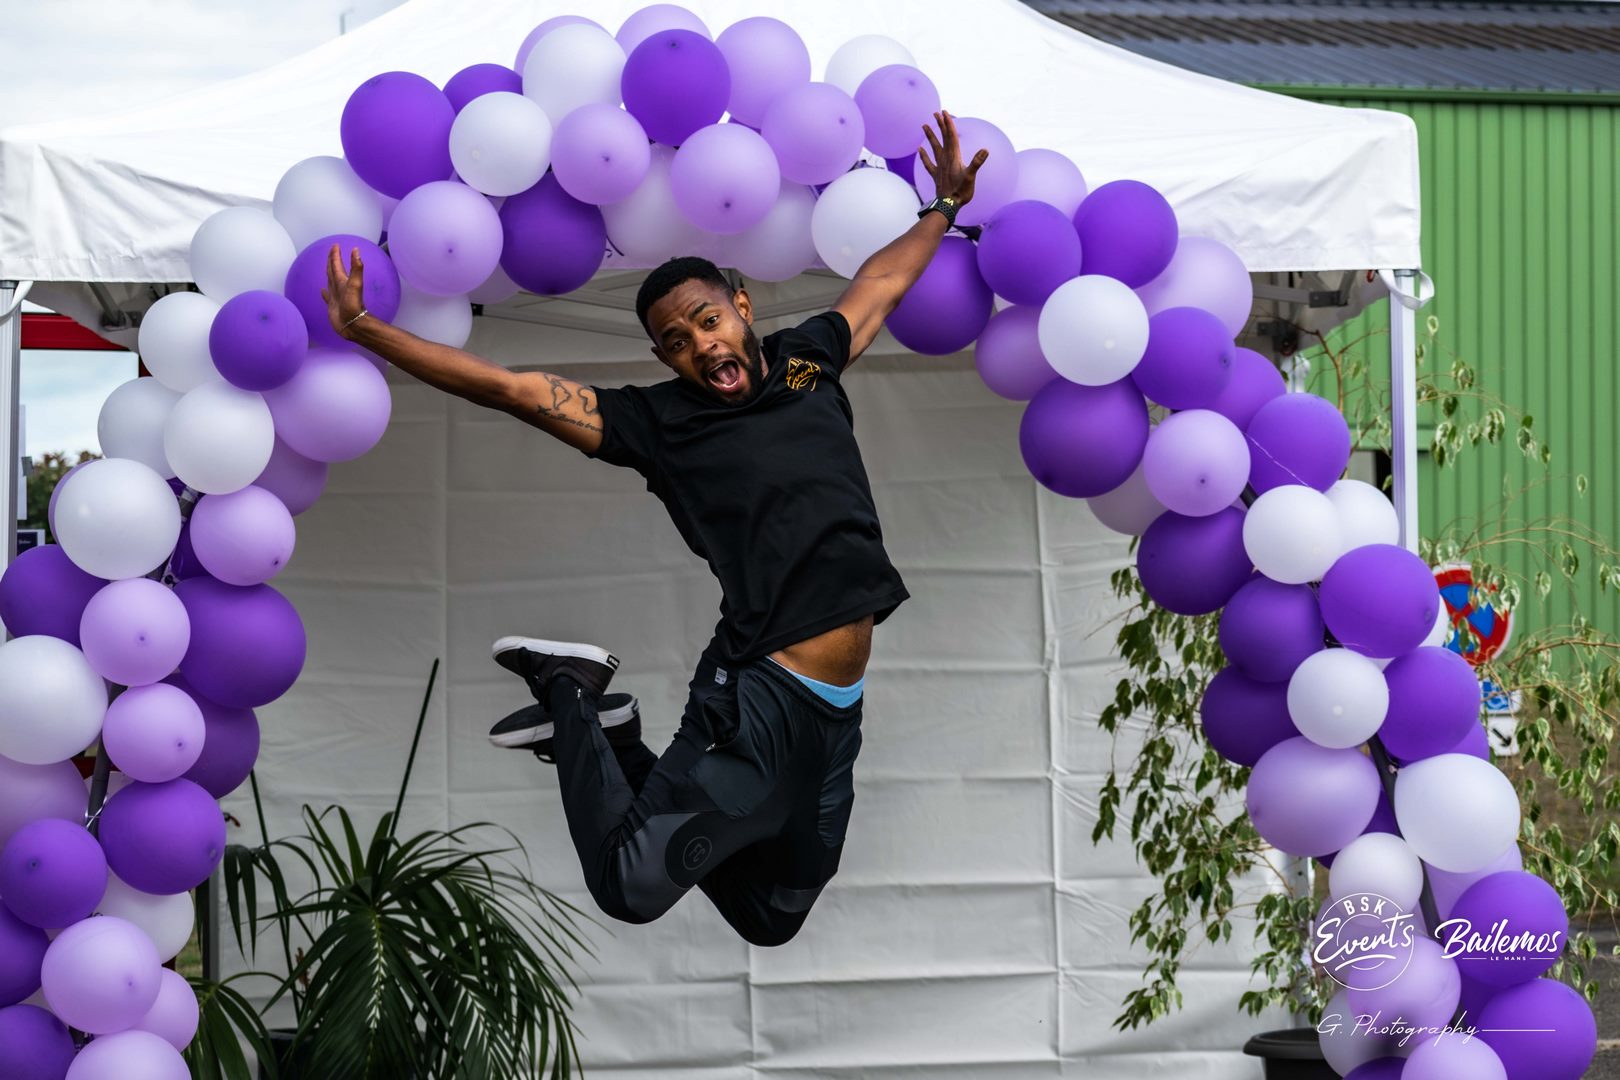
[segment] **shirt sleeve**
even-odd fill
[[[642,387],[601,388],[593,386],[603,424],[603,434],[600,446],[594,451],[583,451],[586,456],[617,466],[632,468],[645,475],[651,470],[656,453],[657,419]]]
[[[848,362],[851,342],[851,331],[844,314],[830,309],[811,318],[783,334],[783,348],[789,353],[814,353],[813,359],[830,368],[834,375],[840,374]]]

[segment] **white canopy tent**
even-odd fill
[[[1256,1024],[1235,1011],[1249,978],[1246,947],[1198,950],[1181,975],[1187,1009],[1138,1033],[1109,1027],[1141,967],[1125,921],[1151,884],[1126,844],[1089,844],[1103,762],[1126,760],[1094,724],[1115,683],[1108,576],[1125,551],[1081,506],[1036,487],[1015,449],[1019,408],[982,390],[966,355],[938,360],[891,354],[866,361],[850,380],[859,433],[893,554],[915,597],[878,633],[856,812],[843,869],[794,945],[770,952],[740,944],[698,897],[653,926],[598,933],[602,957],[582,963],[579,1020],[597,1077],[1255,1077],[1259,1066],[1235,1052]],[[299,554],[277,583],[299,607],[310,633],[310,660],[296,688],[260,713],[265,742],[259,771],[274,834],[293,830],[300,802],[388,808],[428,664],[446,658],[407,808],[408,825],[501,821],[528,842],[540,883],[587,906],[547,771],[486,746],[483,728],[522,699],[483,651],[496,635],[520,631],[604,641],[626,661],[619,683],[642,698],[651,745],[660,747],[677,720],[688,670],[712,623],[717,591],[633,477],[580,459],[529,429],[401,379],[390,433],[368,458],[334,468],[326,497],[300,520]],[[818,72],[837,45],[861,33],[884,33],[906,43],[953,111],[994,120],[1019,147],[1049,146],[1075,159],[1092,185],[1129,175],[1168,194],[1186,231],[1226,241],[1256,273],[1260,304],[1302,324],[1343,318],[1383,288],[1366,272],[1419,266],[1418,152],[1410,121],[1395,114],[1321,106],[1221,83],[1097,43],[1009,0],[833,1],[776,10],[743,0],[689,0],[713,31],[762,12],[787,17],[807,41]],[[472,62],[508,62],[530,27],[571,7],[551,0],[417,0],[287,63],[139,112],[0,131],[0,315],[30,281],[32,298],[133,346],[138,314],[168,287],[186,282],[189,239],[203,218],[228,205],[266,204],[283,170],[309,155],[340,153],[337,119],[351,89],[371,74],[403,68],[441,82]],[[468,348],[512,366],[539,366],[610,384],[658,379],[630,310],[631,266],[612,259],[589,289],[565,299],[520,296],[483,314]],[[769,329],[830,303],[840,284],[822,271],[760,292]],[[15,457],[16,319],[0,324],[0,414]],[[1397,421],[1397,506],[1412,521],[1411,412]],[[1392,304],[1397,377],[1410,376],[1410,309]],[[587,11],[611,29],[641,3],[605,0]],[[1310,290],[1341,293],[1337,307],[1310,309]],[[245,823],[254,817],[241,792],[226,804]]]

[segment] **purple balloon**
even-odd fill
[[[491,63],[481,63],[462,69],[445,84],[443,92],[457,115],[471,100],[489,93],[500,92],[522,93],[522,78],[518,72],[503,65]],[[532,49],[532,43],[526,40],[525,45]],[[525,61],[528,55],[520,50]]]
[[[107,582],[78,568],[58,545],[46,544],[22,552],[8,565],[0,579],[0,620],[12,636],[49,635],[76,645],[80,645],[80,624],[85,607]]]
[[[296,452],[278,437],[275,441],[271,457],[264,471],[254,482],[255,486],[269,491],[282,501],[292,515],[297,516],[315,504],[324,489],[329,469],[329,464],[308,458]]]
[[[385,195],[399,199],[421,184],[448,179],[453,171],[447,139],[457,112],[445,94],[421,75],[396,71],[375,76],[361,84],[347,100],[340,122],[340,136],[345,158],[363,182]]]
[[[812,186],[826,184],[847,172],[858,161],[865,137],[864,120],[853,99],[840,88],[824,82],[812,82],[797,86],[778,97],[768,108],[761,125],[761,134],[774,151],[780,163],[783,179]]]
[[[1144,478],[1153,496],[1168,509],[1189,516],[1204,516],[1233,505],[1243,493],[1249,471],[1249,455],[1243,435],[1227,418],[1207,409],[1192,409],[1167,416],[1151,433],[1143,457]]]
[[[1219,622],[1219,643],[1230,664],[1250,678],[1264,682],[1284,685],[1302,661],[1324,647],[1325,627],[1314,590],[1308,586],[1283,584],[1258,576],[1240,587],[1225,607]]]
[[[1270,359],[1251,349],[1235,347],[1230,378],[1224,388],[1208,407],[1230,419],[1240,430],[1245,429],[1261,406],[1286,392],[1286,383],[1281,373]]]
[[[322,292],[326,289],[329,252],[334,243],[338,245],[345,270],[349,269],[352,250],[358,248],[363,268],[362,304],[371,314],[384,321],[391,320],[398,312],[400,301],[399,277],[389,257],[375,244],[359,236],[340,234],[316,240],[297,255],[288,271],[284,292],[303,317],[312,345],[343,349],[349,345],[332,327]]]
[[[198,760],[205,743],[206,725],[200,709],[186,693],[167,683],[130,688],[114,700],[108,708],[103,729],[104,748],[118,768],[134,780],[149,783],[161,783],[184,775]]]
[[[200,786],[182,778],[158,784],[133,782],[106,800],[100,819],[100,837],[109,867],[119,878],[136,889],[160,896],[192,890],[206,880],[222,859],[226,840],[223,814],[212,796]]]
[[[651,163],[651,151],[647,136],[636,119],[617,106],[604,103],[591,103],[579,107],[568,113],[556,127],[551,144],[551,169],[565,193],[582,202],[597,205],[613,203],[629,197],[645,178]]]
[[[1344,646],[1371,657],[1398,657],[1420,646],[1434,626],[1440,603],[1438,589],[1432,570],[1418,556],[1394,544],[1373,544],[1357,548],[1340,557],[1324,576],[1319,589],[1319,599],[1325,623],[1332,634]]]
[[[1481,1031],[1480,1037],[1495,1051],[1505,1067],[1509,1080],[1572,1080],[1585,1075],[1596,1050],[1596,1025],[1592,1010],[1580,993],[1560,982],[1543,977],[1502,991],[1487,1003],[1476,1021]]]
[[[160,990],[152,1007],[133,1030],[157,1035],[177,1050],[183,1050],[195,1037],[199,1024],[199,1003],[186,978],[174,970],[165,968],[160,973]]]
[[[1523,869],[1522,853],[1516,843],[1510,845],[1504,853],[1485,867],[1475,871],[1455,873],[1444,871],[1425,863],[1424,869],[1438,913],[1443,918],[1448,917],[1451,910],[1464,892],[1475,883],[1494,874]]]
[[[1552,967],[1563,953],[1569,937],[1570,922],[1559,894],[1543,879],[1525,871],[1507,871],[1489,875],[1469,886],[1453,905],[1446,921],[1439,926],[1439,938],[1471,978],[1495,987],[1513,986],[1538,977]]]
[[[1318,856],[1337,851],[1361,834],[1373,814],[1381,790],[1377,770],[1369,758],[1354,749],[1327,749],[1301,737],[1288,738],[1266,752],[1254,766],[1245,797],[1250,818],[1261,838],[1285,853],[1302,856]]]
[[[0,902],[0,1006],[10,1006],[22,1001],[39,990],[41,966],[50,940],[43,929],[26,923],[13,914],[6,905]],[[0,1061],[4,1060],[5,1042],[0,1038]]]
[[[183,520],[175,549],[171,556],[168,569],[177,581],[203,575],[206,571],[198,560],[191,545],[189,520]]]
[[[1461,972],[1461,990],[1459,998],[1459,1011],[1462,1015],[1462,1019],[1470,1023],[1476,1023],[1484,1007],[1502,988],[1470,978],[1467,970]]]
[[[1344,1080],[1400,1080],[1407,1060],[1400,1057],[1383,1057],[1366,1062],[1346,1074]]]
[[[273,417],[277,436],[301,455],[325,462],[354,460],[374,447],[384,434],[391,414],[391,398],[384,375],[362,355],[346,349],[313,348],[296,376],[286,384],[264,395]]]
[[[1165,270],[1175,253],[1178,240],[1177,219],[1167,199],[1149,184],[1133,180],[1120,180],[1100,185],[1083,199],[1073,218],[1084,256],[1082,273],[1107,275],[1133,288],[1145,285]]]
[[[1221,322],[1208,312],[1197,308],[1174,308],[1150,316],[1147,349],[1131,376],[1138,388],[1150,399],[1173,410],[1210,409],[1229,385],[1236,348]]]
[[[995,293],[1014,304],[1041,305],[1059,285],[1080,273],[1081,244],[1067,217],[1055,207],[1032,199],[1008,203],[986,221],[977,247],[978,267],[985,281]]]
[[[807,48],[797,33],[784,22],[763,15],[739,20],[720,33],[714,41],[726,60],[732,81],[727,107],[733,121],[757,128],[762,122],[769,105],[786,91],[811,81],[811,62]]]
[[[991,391],[1008,400],[1027,401],[1058,376],[1045,359],[1040,349],[1037,331],[1040,309],[1035,307],[1013,306],[992,314],[975,347],[975,364],[981,378]]]
[[[1239,336],[1247,322],[1253,303],[1253,284],[1241,259],[1229,248],[1215,240],[1188,236],[1179,239],[1169,265],[1160,275],[1137,289],[1150,315],[1174,307],[1198,307],[1210,311],[1220,318],[1230,338]]]
[[[965,237],[947,235],[920,277],[887,318],[886,325],[897,340],[908,349],[924,355],[948,355],[966,348],[985,330],[993,309],[993,296],[978,270],[973,243]]]
[[[1487,761],[1492,760],[1488,734],[1484,723],[1475,722],[1468,725],[1463,734],[1456,743],[1441,752],[1465,754]]]
[[[1155,603],[1179,615],[1204,615],[1221,609],[1250,578],[1254,570],[1242,543],[1243,511],[1234,507],[1204,517],[1190,517],[1168,511],[1156,518],[1143,534],[1137,552],[1137,571],[1144,587]]]
[[[1490,1046],[1476,1038],[1465,1039],[1459,1035],[1440,1036],[1427,1035],[1414,1040],[1415,1047],[1397,1075],[1403,1080],[1506,1080],[1507,1075],[1502,1063]]]
[[[1481,698],[1479,681],[1471,666],[1459,655],[1443,647],[1420,647],[1397,657],[1383,671],[1389,690],[1389,708],[1378,734],[1390,754],[1405,763],[1450,751],[1474,729],[1484,730],[1479,721]]]
[[[983,119],[952,116],[957,127],[963,161],[970,161],[980,148],[988,151],[988,158],[976,176],[973,200],[961,209],[956,219],[958,225],[982,225],[1000,208],[1013,200],[1018,178],[1018,163],[1012,142],[999,127]],[[929,200],[935,195],[936,186],[919,156],[913,171],[913,186]]]
[[[1216,674],[1205,691],[1200,706],[1201,727],[1212,748],[1225,759],[1239,765],[1252,766],[1272,747],[1298,734],[1287,709],[1285,683],[1259,682],[1230,667]]]
[[[75,1055],[73,1040],[66,1026],[47,1010],[31,1005],[19,1004],[0,1009],[0,1075],[15,1080],[64,1080]]]
[[[538,41],[551,31],[565,25],[580,24],[595,26],[606,31],[601,25],[590,19],[576,15],[560,15],[546,19],[536,26],[523,40],[516,54],[514,66],[517,73],[523,72],[530,53]]]
[[[191,629],[184,607],[169,589],[157,581],[144,578],[133,578],[109,583],[87,604],[81,623],[80,637],[85,658],[102,678],[119,685],[138,686],[156,682],[174,671],[189,644]]]
[[[206,732],[201,755],[183,777],[197,784],[216,798],[224,798],[245,781],[254,767],[260,744],[260,727],[252,709],[223,706],[204,697],[179,675],[169,677],[166,683],[186,693],[201,712]]]
[[[437,181],[420,186],[402,198],[389,224],[389,253],[401,278],[422,292],[436,296],[464,295],[483,283],[500,263],[502,236],[500,217],[488,197],[458,181]]]
[[[42,929],[65,927],[91,915],[104,896],[108,879],[108,863],[97,840],[81,825],[54,818],[44,818],[25,825],[14,834],[0,853],[0,896],[11,913],[24,922]]]
[[[228,584],[240,586],[259,584],[269,580],[284,568],[294,549],[296,532],[291,513],[277,497],[264,489],[250,485],[230,494],[208,495],[199,500],[190,519],[191,541],[200,562],[212,576]]]
[[[505,241],[500,265],[514,282],[528,291],[543,295],[561,295],[586,284],[605,258],[607,238],[601,210],[570,197],[551,173],[526,191],[507,199],[499,212]]]
[[[904,156],[884,159],[887,170],[902,178],[909,184],[915,187],[915,182],[914,178],[917,167],[917,154],[913,152]]]
[[[861,111],[865,127],[865,146],[874,153],[887,158],[914,154],[923,142],[922,128],[931,123],[942,102],[937,89],[927,76],[911,65],[895,64],[878,68],[862,80],[854,95],[854,101]]]
[[[304,628],[293,605],[269,584],[237,588],[204,576],[179,583],[174,588],[190,615],[193,632],[191,646],[180,666],[181,674],[206,698],[227,706],[253,708],[276,700],[292,686],[303,666],[307,646]]]
[[[1147,439],[1149,426],[1146,404],[1128,379],[1097,387],[1085,386],[1055,378],[1033,397],[1023,414],[1019,434],[1020,449],[1027,468],[1039,483],[1062,496],[1080,498],[1103,494],[1123,483],[1137,468]]]
[[[215,367],[226,380],[239,388],[252,391],[264,391],[283,384],[295,374],[309,347],[309,332],[299,311],[285,296],[264,290],[251,290],[227,300],[211,324],[209,347]]]
[[[1285,393],[1266,402],[1254,414],[1245,429],[1253,461],[1250,481],[1257,494],[1285,484],[1303,484],[1324,492],[1339,479],[1347,465],[1351,450],[1351,439],[1347,423],[1334,404],[1312,393]]]
[[[1348,1003],[1356,1014],[1399,1016],[1410,1026],[1439,1028],[1447,1024],[1455,1013],[1460,993],[1460,975],[1456,961],[1444,956],[1441,947],[1427,936],[1415,936],[1409,963],[1390,984],[1374,989],[1350,988],[1347,992]]]
[[[730,96],[731,80],[725,57],[713,41],[691,30],[670,29],[649,36],[628,54],[620,81],[625,109],[641,123],[651,140],[677,147],[700,128],[719,122]]]
[[[692,134],[673,156],[670,175],[672,194],[678,208],[689,221],[708,232],[733,236],[761,222],[775,204],[781,188],[781,177],[774,153],[761,135],[740,124],[712,124]]]

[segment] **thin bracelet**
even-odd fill
[[[369,311],[363,308],[357,315],[352,318],[342,326],[341,330],[345,331],[361,318],[368,315]]]

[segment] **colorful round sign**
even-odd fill
[[[1510,639],[1513,619],[1511,612],[1498,610],[1489,603],[1478,604],[1474,603],[1474,581],[1470,563],[1459,562],[1445,564],[1435,570],[1435,576],[1441,597],[1454,629],[1444,646],[1459,654],[1472,665],[1477,666],[1490,661],[1500,654]],[[1465,634],[1461,627],[1466,623],[1472,632]]]

